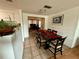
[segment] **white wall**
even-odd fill
[[[75,39],[73,43],[73,46],[75,46],[79,45],[79,16],[78,18],[77,27],[75,33],[74,39]]]
[[[28,38],[29,36],[29,29],[28,31],[29,27],[29,23],[28,25],[29,22],[27,16],[28,15],[23,13],[23,22],[22,20],[23,24],[23,33],[25,34],[23,34],[25,38]]]
[[[22,11],[20,10],[19,9],[16,13],[16,17],[15,15],[16,19],[15,17],[16,21],[18,18],[19,22],[20,24],[21,22],[21,27],[16,28],[16,32],[15,32],[13,37],[12,40],[13,47],[15,59],[22,59],[23,53],[23,42],[24,38],[23,35],[23,31],[22,18]]]
[[[14,10],[8,10],[0,9],[0,20],[3,19],[5,21],[10,21],[10,18],[8,17],[11,17],[11,21],[17,21],[15,22],[20,23],[21,22],[18,17],[19,17],[19,11],[18,13],[19,10],[18,9]]]
[[[76,29],[77,28],[77,24],[79,15],[79,7],[75,7],[77,8],[73,8],[59,13],[51,15],[49,15],[48,24],[48,28],[54,29],[57,30],[60,35],[67,36],[67,38],[65,42],[65,46],[66,44],[67,46],[72,48],[73,46],[74,48],[74,43],[73,42],[77,39],[74,38]],[[56,16],[61,15],[64,14],[63,24],[54,24],[53,21],[53,17]]]
[[[24,30],[23,34],[24,32],[24,36],[25,38],[29,37],[29,33],[28,30],[29,32],[28,28],[29,30],[29,25],[28,16],[32,16],[39,17],[44,17],[45,19],[45,29],[47,29],[46,19],[47,21],[48,19],[48,17],[47,16],[39,15],[32,14],[24,13],[23,11],[23,22],[22,20],[23,24],[23,29],[24,27],[23,31]]]
[[[20,26],[19,29],[18,27],[12,38],[13,49],[14,53],[15,59],[22,59],[23,53],[23,45],[22,34]]]

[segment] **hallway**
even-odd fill
[[[29,38],[25,40],[24,46],[24,50],[23,59],[54,59],[53,54],[48,50],[44,50],[41,46],[40,50],[37,44],[36,46],[36,43],[34,39],[34,32],[32,32],[31,31],[30,36]],[[71,49],[65,46],[63,48],[64,52],[63,50],[63,55],[62,55],[59,53],[58,52],[57,59],[79,59],[79,49],[78,51],[79,47],[79,46],[75,47],[76,48]]]

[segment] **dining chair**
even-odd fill
[[[57,31],[56,30],[52,30],[53,35],[54,34],[57,34]]]
[[[54,55],[54,59],[56,59],[56,56],[57,52],[60,52],[62,56],[62,50],[63,44],[65,40],[67,37],[63,37],[65,38],[60,38],[50,42],[49,47],[50,45],[49,49]]]
[[[53,31],[51,29],[47,29],[48,33],[49,32]]]
[[[40,32],[36,32],[35,37],[37,38],[35,38],[37,42],[38,45],[39,43],[39,48],[44,45],[46,41],[42,36]]]

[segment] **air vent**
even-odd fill
[[[9,2],[13,2],[13,0],[5,0]]]
[[[53,7],[46,5],[43,7],[49,9]]]

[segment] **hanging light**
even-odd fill
[[[47,14],[47,9],[45,8],[43,8],[39,10],[39,13],[45,15]]]
[[[51,6],[45,5],[44,6],[41,10],[40,8],[39,12],[40,14],[47,15],[47,10],[53,8]]]

